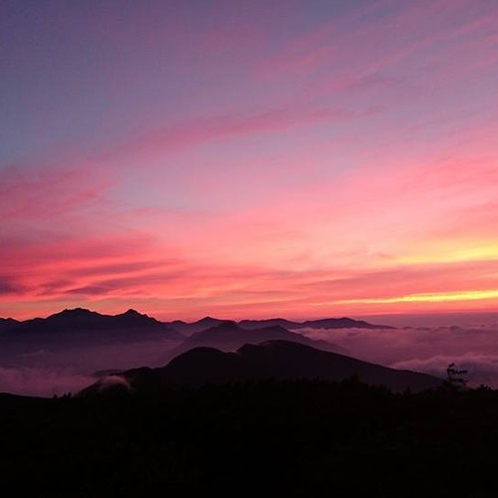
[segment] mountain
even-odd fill
[[[177,320],[170,322],[163,322],[165,325],[174,329],[186,336],[188,336],[218,325],[225,322],[226,320],[219,319],[207,316],[197,321],[190,323],[185,322],[181,320]]]
[[[377,329],[393,329],[394,327],[387,326],[385,325],[371,324],[365,321],[352,319],[345,317],[340,318],[330,318],[314,320],[309,320],[302,323],[302,327],[319,328],[329,329],[346,328],[354,328]]]
[[[18,321],[11,318],[3,319],[5,318],[0,318],[0,333],[7,331],[15,327],[21,323],[21,322]]]
[[[239,321],[238,324],[242,329],[253,330],[276,326],[282,327],[289,330],[304,328],[323,328],[327,329],[350,328],[383,329],[390,329],[394,327],[384,325],[372,324],[365,321],[352,319],[344,317],[342,318],[330,318],[315,320],[309,320],[302,322],[289,320],[282,318],[274,318],[258,320],[246,319]],[[165,325],[179,331],[184,335],[189,336],[221,324],[228,321],[207,316],[197,321],[190,323],[179,320],[168,322],[164,322]]]
[[[122,333],[131,332],[160,334],[171,339],[180,340],[183,336],[178,332],[155,319],[132,309],[117,315],[106,315],[80,308],[68,309],[45,318],[36,318],[22,322],[8,331],[12,334],[43,334],[83,332],[87,333],[112,331]]]
[[[319,350],[306,345],[288,341],[276,340],[254,345],[247,344],[241,347],[235,352],[223,352],[214,348],[201,347],[190,350],[173,359],[164,367],[153,369],[147,368],[130,370],[122,373],[119,381],[114,375],[114,385],[120,385],[121,390],[125,384],[128,389],[143,391],[149,389],[158,389],[171,385],[201,385],[209,383],[220,383],[238,380],[275,379],[319,379],[335,381],[341,381],[357,376],[360,381],[370,385],[384,386],[398,392],[410,389],[414,392],[441,386],[443,380],[429,375],[403,370],[396,370],[335,353]],[[101,392],[106,389],[105,378],[79,393],[83,396]]]
[[[302,327],[301,322],[296,322],[281,318],[271,318],[273,319],[251,320],[247,319],[239,322],[240,327],[252,330],[272,326],[279,326],[288,329],[293,329]]]
[[[80,308],[63,310],[46,318],[37,318],[18,323],[0,334],[0,364],[4,366],[30,368],[68,368],[81,372],[88,373],[105,368],[129,368],[135,365],[147,364],[162,365],[163,352],[177,346],[184,338],[179,332],[148,316],[132,310],[114,316],[106,315]]]
[[[311,328],[322,329],[356,328],[375,329],[392,329],[393,327],[384,325],[372,324],[365,321],[352,319],[345,317],[340,318],[330,318],[314,320],[309,320],[302,322],[291,321],[281,318],[258,320],[242,320],[239,324],[241,327],[249,329],[256,329],[269,326],[270,325],[277,325],[289,329]]]
[[[36,318],[20,322],[11,318],[0,318],[0,332],[11,330],[21,333],[40,333],[91,330],[99,331],[114,329],[128,330],[132,329],[155,330],[161,332],[166,332],[177,340],[217,326],[228,321],[207,316],[195,322],[190,323],[180,320],[161,322],[154,318],[131,309],[124,313],[116,315],[107,315],[81,308],[65,309],[46,318]],[[330,318],[300,322],[279,318],[256,320],[246,319],[237,323],[242,329],[253,330],[277,326],[290,330],[304,328],[323,328],[327,329],[348,328],[389,329],[394,327],[375,324],[343,317],[344,318]]]
[[[257,345],[247,344],[238,349],[236,353],[226,353],[210,348],[196,348],[172,360],[161,372],[163,377],[179,384],[202,384],[210,382],[230,381],[237,379],[265,378],[288,379],[321,379],[339,381],[355,376],[366,384],[384,386],[396,391],[402,391],[409,388],[415,391],[440,386],[443,380],[424,374],[403,370],[396,370],[335,353],[324,351],[294,342],[277,340],[265,342]]]
[[[328,351],[341,352],[345,352],[341,347],[325,341],[317,340],[313,340],[300,334],[289,331],[281,326],[277,325],[254,329],[244,329],[235,322],[231,321],[226,321],[220,323],[216,326],[198,332],[189,337],[169,354],[165,359],[169,359],[195,347],[209,347],[218,349],[224,351],[234,351],[245,344],[255,344],[272,340],[285,340],[307,345]]]

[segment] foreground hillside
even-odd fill
[[[205,347],[194,348],[176,357],[164,367],[154,368],[143,367],[122,372],[114,372],[109,376],[105,376],[79,394],[86,396],[108,391],[151,392],[161,393],[164,388],[172,385],[179,386],[200,386],[207,383],[223,383],[244,380],[258,380],[273,379],[284,380],[313,379],[340,381],[355,377],[369,385],[385,387],[397,392],[409,389],[416,392],[441,386],[442,379],[419,373],[403,370],[397,370],[366,362],[340,354],[321,350],[302,344],[290,341],[274,340],[256,344],[246,344],[233,353]]]
[[[482,497],[494,495],[498,441],[498,392],[485,389],[461,392],[445,388],[414,394],[393,394],[385,389],[369,387],[353,379],[339,383],[320,381],[264,381],[211,385],[198,388],[171,388],[159,396],[143,395],[82,398],[36,399],[0,395],[1,448],[0,475],[4,489],[15,489],[18,496],[78,496],[185,496],[272,494],[279,496],[323,496],[418,497],[423,496]]]

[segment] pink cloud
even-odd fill
[[[348,172],[332,181],[294,191],[291,198],[280,191],[272,201],[221,217],[207,217],[202,228],[196,222],[175,241],[162,237],[162,215],[147,211],[130,214],[127,225],[136,213],[143,229],[129,232],[117,230],[109,241],[103,234],[88,238],[87,233],[69,237],[57,232],[55,238],[15,238],[1,248],[6,290],[11,304],[13,294],[32,299],[42,296],[55,302],[112,299],[127,302],[146,297],[167,296],[151,305],[157,310],[174,304],[176,309],[191,314],[211,309],[232,314],[245,310],[263,315],[275,311],[324,315],[347,307],[335,305],[336,301],[366,297],[388,297],[417,293],[496,288],[497,282],[488,276],[494,261],[463,261],[446,264],[440,259],[431,262],[430,248],[442,238],[432,238],[448,225],[448,215],[455,221],[464,211],[466,223],[473,219],[472,203],[477,200],[476,209],[482,214],[482,202],[494,199],[497,171],[488,161],[469,162],[429,163],[424,167],[408,164],[401,169],[391,165]],[[347,310],[375,310],[374,305],[350,305]],[[492,234],[484,219],[480,237]],[[418,262],[404,261],[412,255],[427,257]],[[434,306],[426,303],[410,305],[410,309]],[[436,244],[436,256],[443,254]]]
[[[415,5],[394,5],[388,2],[373,2],[366,7],[358,7],[330,21],[326,20],[313,32],[302,34],[277,55],[263,61],[255,79],[261,78],[281,81],[283,74],[297,81],[310,100],[343,101],[345,97],[380,101],[384,107],[405,106],[432,98],[436,92],[445,97],[449,86],[460,85],[471,75],[476,80],[476,71],[492,68],[496,58],[496,51],[491,36],[498,13],[494,5],[481,5],[473,11],[469,11],[469,2],[442,1],[438,2],[419,2]]]
[[[49,170],[41,174],[32,170],[23,173],[18,169],[12,166],[11,170],[3,170],[3,180],[0,189],[1,204],[0,208],[2,219],[10,219],[14,217],[25,218],[29,216],[40,216],[43,211],[48,215],[59,214],[72,207],[88,202],[97,197],[106,188],[106,184],[95,185],[98,181],[92,180],[92,185],[82,185],[81,182],[88,176],[87,172],[79,171]]]
[[[89,153],[77,153],[68,145],[33,163],[3,168],[0,189],[0,216],[4,230],[0,247],[0,293],[6,308],[24,310],[16,300],[48,300],[53,307],[78,300],[113,307],[150,300],[149,308],[167,313],[170,306],[190,316],[210,310],[234,314],[248,312],[264,315],[279,312],[322,314],[347,308],[343,301],[365,298],[407,296],[418,293],[491,290],[496,288],[495,264],[498,182],[495,111],[488,105],[494,88],[491,70],[496,59],[493,29],[498,11],[490,4],[448,0],[401,6],[389,1],[350,7],[340,17],[297,28],[277,40],[270,19],[278,20],[281,10],[295,14],[294,6],[274,7],[263,25],[249,6],[248,19],[240,23],[238,8],[231,11],[238,23],[214,23],[197,33],[181,11],[168,29],[137,7],[136,31],[129,32],[131,17],[85,19],[85,23],[116,49],[143,43],[147,57],[127,65],[132,84],[144,76],[139,70],[149,57],[156,62],[148,77],[172,71],[176,75],[198,64],[206,74],[235,74],[242,65],[249,79],[237,89],[235,103],[210,88],[210,79],[196,90],[214,101],[197,109],[197,100],[181,120],[177,108],[159,118],[159,110],[140,109],[149,124],[114,130],[121,139],[103,140]],[[381,304],[348,304],[347,310],[377,310]],[[435,307],[432,303],[392,304],[395,309]],[[125,91],[112,77],[105,84]],[[269,42],[269,56],[259,52]],[[177,50],[177,41],[185,40],[182,51]]]

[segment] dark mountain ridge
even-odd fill
[[[63,310],[46,318],[37,318],[18,323],[0,334],[0,364],[16,368],[61,368],[86,374],[109,367],[116,368],[129,368],[135,365],[148,364],[160,365],[162,352],[178,345],[184,338],[180,333],[155,319],[132,310],[116,315],[106,315],[80,308]]]
[[[124,313],[116,315],[107,315],[81,308],[67,309],[46,318],[35,318],[21,322],[7,331],[11,334],[36,334],[67,333],[83,331],[86,332],[120,331],[124,332],[129,331],[138,331],[159,333],[169,337],[169,338],[178,340],[182,338],[181,333],[167,326],[161,322],[145,314],[141,314],[134,310],[130,309]]]
[[[290,329],[310,328],[321,329],[357,328],[374,329],[392,329],[393,327],[384,325],[372,324],[362,320],[356,320],[345,317],[340,318],[329,318],[313,320],[307,320],[303,322],[291,321],[282,318],[278,318],[259,320],[243,320],[239,322],[239,325],[244,328],[253,329],[261,328],[271,325],[278,325]]]
[[[273,340],[254,345],[249,343],[241,347],[235,352],[223,352],[217,349],[208,347],[197,347],[177,356],[164,367],[132,369],[99,381],[80,392],[81,397],[103,392],[109,387],[136,391],[159,390],[171,385],[188,386],[199,386],[210,383],[223,383],[244,380],[257,380],[268,379],[291,380],[297,379],[341,381],[355,377],[365,384],[386,387],[391,390],[400,392],[409,389],[415,392],[442,386],[443,380],[429,375],[405,370],[398,370],[363,361],[336,353],[324,351],[305,345],[289,341]]]
[[[139,365],[162,366],[177,355],[196,347],[212,347],[224,351],[235,351],[245,344],[256,344],[271,340],[293,341],[323,350],[349,354],[345,349],[327,341],[314,340],[287,329],[284,325],[297,329],[312,322],[293,322],[281,318],[258,321],[247,320],[242,322],[226,321],[208,316],[190,324],[177,320],[168,324],[132,309],[116,315],[108,315],[82,308],[67,309],[44,318],[36,318],[19,322],[12,319],[5,319],[0,322],[0,362],[6,366],[71,368],[87,374],[99,370],[110,368],[124,369]],[[353,326],[359,322],[348,319],[328,319],[320,322],[319,326],[348,325]],[[188,330],[189,337],[182,335],[183,330]]]
[[[73,309],[67,309],[44,318],[36,318],[20,321],[9,318],[0,318],[0,331],[13,330],[20,332],[41,332],[73,330],[98,330],[116,328],[146,327],[150,329],[177,331],[185,335],[191,335],[232,320],[225,320],[208,316],[194,322],[189,323],[182,320],[175,320],[167,322],[162,322],[154,318],[131,309],[123,313],[115,315],[108,315],[82,308]],[[289,330],[304,328],[323,328],[328,329],[347,328],[390,329],[394,328],[389,326],[369,323],[365,321],[343,317],[341,318],[329,318],[314,320],[307,320],[302,322],[289,320],[282,318],[274,318],[258,320],[246,319],[236,322],[241,328],[253,330],[275,326],[279,326]]]
[[[339,346],[327,341],[319,340],[314,340],[297,333],[290,331],[279,325],[274,325],[261,328],[251,329],[242,328],[240,325],[233,321],[224,321],[213,327],[203,330],[192,335],[183,341],[179,346],[169,353],[165,360],[172,358],[195,347],[211,347],[219,349],[223,351],[234,351],[245,344],[256,344],[271,340],[281,340],[290,341],[329,351],[347,353],[344,349]]]
[[[18,321],[11,318],[0,318],[0,333],[7,331],[19,325],[21,322]]]
[[[393,327],[385,325],[372,324],[362,320],[355,320],[347,317],[337,318],[329,318],[314,320],[307,320],[302,322],[289,320],[282,318],[274,318],[257,320],[251,319],[246,319],[238,321],[220,319],[207,316],[199,320],[190,323],[180,320],[176,320],[168,322],[164,322],[166,325],[175,329],[187,336],[189,336],[228,321],[232,321],[237,324],[242,328],[250,330],[254,330],[274,326],[279,326],[289,330],[305,328],[319,328],[330,329],[349,328],[382,329],[392,329]]]
[[[317,379],[341,381],[356,375],[365,384],[384,386],[397,392],[409,388],[415,391],[441,386],[442,380],[429,375],[403,370],[397,370],[371,363],[333,352],[320,350],[310,346],[286,340],[272,340],[257,344],[247,344],[241,347],[234,353],[224,353],[212,348],[196,348],[175,358],[162,370],[161,375],[180,384],[202,384],[208,382],[231,381],[238,379],[250,379],[273,378],[286,380],[297,379]]]
[[[223,323],[227,321],[222,319],[215,318],[208,316],[194,322],[189,323],[181,320],[176,320],[169,322],[163,322],[164,324],[177,330],[183,334],[187,336],[200,332],[209,328],[214,327]]]

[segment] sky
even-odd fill
[[[56,0],[2,0],[0,12],[0,316],[24,319],[78,306],[113,314],[132,307],[159,318],[194,320],[208,314],[229,318],[284,316],[296,319],[402,313],[494,311],[498,310],[498,3],[493,0],[212,0],[158,1],[107,0],[80,2]]]

